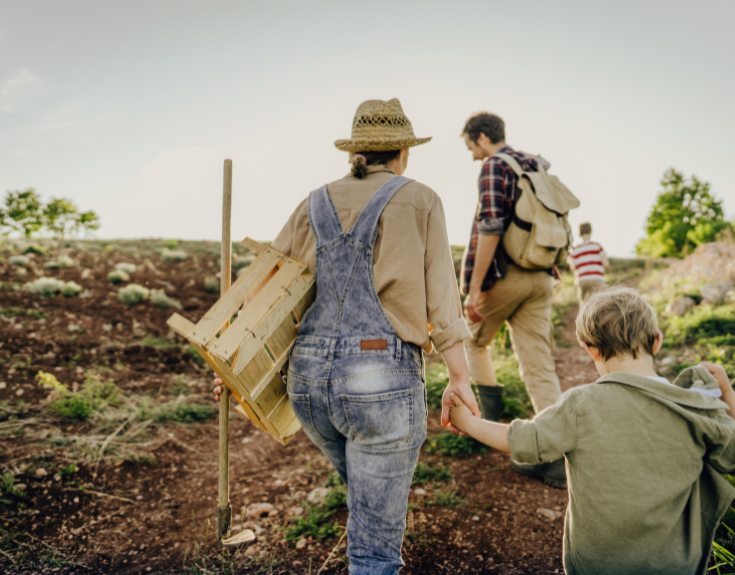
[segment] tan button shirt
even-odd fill
[[[446,229],[445,213],[440,197],[427,186],[414,181],[402,187],[386,206],[378,225],[378,235],[374,249],[374,277],[377,294],[389,320],[401,339],[418,345],[428,353],[433,347],[441,351],[460,341],[472,338],[463,316]],[[395,174],[384,166],[369,166],[368,175],[363,179],[348,176],[328,184],[327,190],[337,210],[343,229],[349,231],[372,195]],[[316,242],[308,220],[308,198],[301,202],[273,243],[273,247],[307,263],[311,272],[315,274]]]

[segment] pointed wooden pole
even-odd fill
[[[232,511],[229,496],[229,433],[230,407],[229,403],[230,391],[224,384],[220,397],[219,422],[218,492],[217,514],[218,541],[227,535],[231,523]],[[220,285],[222,298],[231,285],[231,238],[230,234],[232,187],[232,161],[226,158],[224,165],[221,259],[221,272]],[[222,328],[222,333],[229,325],[229,320]]]

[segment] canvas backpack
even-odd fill
[[[555,176],[549,175],[539,162],[538,172],[525,172],[518,162],[509,154],[499,153],[494,156],[501,159],[511,167],[518,177],[512,220],[503,237],[503,248],[508,258],[521,268],[529,270],[545,270],[565,262],[573,240],[572,230],[568,221],[569,210],[579,207],[580,202],[566,186]]]

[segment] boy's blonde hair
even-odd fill
[[[657,338],[658,326],[655,311],[635,289],[622,287],[614,287],[596,291],[589,295],[582,305],[576,321],[576,331],[578,340],[598,350],[604,360],[630,354],[636,359],[641,352],[653,356],[653,347]]]

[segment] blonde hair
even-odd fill
[[[576,333],[579,341],[597,349],[604,360],[624,355],[631,354],[635,360],[640,352],[654,356],[653,347],[657,339],[658,327],[655,311],[635,289],[622,287],[615,287],[593,292],[583,303],[576,320]]]

